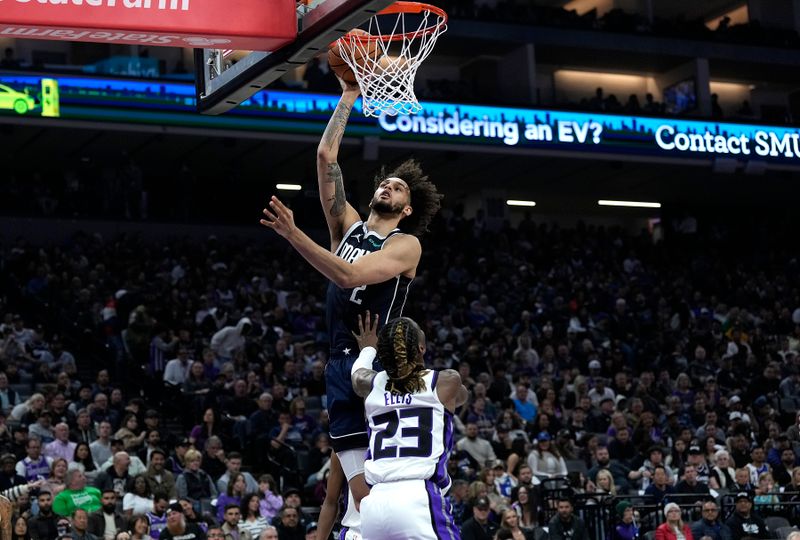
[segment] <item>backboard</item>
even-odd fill
[[[328,45],[349,31],[361,25],[376,13],[393,4],[395,0],[315,0],[309,3],[298,2],[296,12],[297,33],[295,39],[272,51],[232,51],[228,49],[195,49],[195,62],[198,111],[204,114],[220,114],[234,107],[279,78],[288,71],[309,62],[315,55],[327,49]]]

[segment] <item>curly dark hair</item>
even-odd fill
[[[425,390],[426,386],[423,377],[427,371],[422,362],[418,361],[420,334],[418,325],[408,317],[401,317],[389,321],[380,329],[377,346],[378,357],[388,376],[386,388],[389,392],[396,394],[412,394]]]
[[[410,204],[413,210],[411,214],[400,221],[399,228],[405,233],[420,236],[428,231],[428,226],[441,206],[441,201],[444,196],[438,192],[436,187],[423,172],[419,162],[412,158],[403,162],[387,174],[384,166],[375,178],[375,189],[387,178],[399,178],[406,182],[411,191]]]

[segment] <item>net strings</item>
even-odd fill
[[[424,10],[419,23],[413,31],[407,30],[405,13],[399,13],[394,20],[390,33],[382,32],[378,15],[374,16],[369,20],[368,32],[374,36],[392,37],[400,33],[405,36],[400,40],[387,39],[367,40],[362,41],[355,36],[346,35],[339,42],[343,58],[354,73],[362,94],[363,112],[364,116],[378,116],[383,113],[393,116],[399,114],[409,115],[420,111],[422,107],[419,103],[414,92],[414,81],[418,67],[430,54],[439,36],[446,28],[440,16],[436,15],[436,26],[434,30],[427,30],[432,13]],[[395,55],[391,49],[396,49],[398,40],[401,49]]]

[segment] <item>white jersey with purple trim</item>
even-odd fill
[[[367,416],[370,441],[365,463],[365,479],[369,485],[415,479],[428,480],[440,488],[444,494],[449,488],[451,483],[447,468],[447,460],[453,444],[453,428],[452,413],[445,408],[436,394],[436,384],[438,372],[430,370],[423,376],[426,389],[414,394],[397,395],[386,390],[388,375],[384,370],[376,374],[371,391],[365,401],[365,411]]]

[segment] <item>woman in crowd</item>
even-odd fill
[[[29,533],[27,519],[21,515],[16,517],[13,521],[12,535],[11,540],[31,540],[31,536]]]
[[[522,485],[514,488],[511,493],[511,499],[512,503],[511,508],[516,512],[519,519],[519,525],[523,528],[531,529],[538,525],[538,506],[535,494],[528,486]]]
[[[131,483],[129,490],[123,497],[123,511],[126,517],[130,518],[135,514],[145,514],[153,511],[153,499],[151,491],[145,475],[141,474],[135,477]]]
[[[480,482],[486,486],[486,493],[483,495],[488,498],[493,509],[508,504],[508,499],[501,494],[495,482],[495,471],[493,467],[484,467],[479,473],[478,477]]]
[[[533,540],[536,539],[532,530],[525,530],[520,527],[519,519],[517,514],[513,508],[506,508],[501,515],[500,527],[511,532],[511,535],[507,537],[514,540]]]
[[[48,477],[45,488],[55,497],[59,493],[65,489],[66,474],[68,470],[68,465],[66,460],[62,458],[56,458],[52,463],[50,476]]]
[[[633,434],[633,441],[636,446],[643,449],[648,448],[653,445],[662,445],[662,430],[656,425],[655,416],[650,410],[643,410],[639,416],[639,420],[634,429]],[[643,402],[637,398],[631,401]]]
[[[586,432],[581,438],[579,445],[580,448],[579,453],[579,459],[583,460],[587,468],[591,468],[596,450],[599,445],[599,438],[597,434],[590,432]]]
[[[682,469],[688,456],[688,448],[686,443],[683,439],[677,438],[674,443],[670,454],[666,457],[665,464],[673,470],[678,470]]]
[[[277,380],[276,375],[274,372],[274,365],[272,361],[268,360],[264,362],[264,365],[261,374],[261,379],[262,387],[265,391],[269,391],[273,386]]]
[[[714,464],[710,472],[710,478],[714,478],[721,489],[729,489],[735,482],[735,471],[731,464],[731,460],[730,455],[727,450],[722,449],[716,451],[714,455],[714,459],[710,462]]]
[[[504,426],[508,429],[509,437],[514,441],[521,440],[526,445],[529,441],[528,435],[523,428],[522,421],[518,414],[511,410],[507,409],[499,413],[496,426]]]
[[[532,422],[526,422],[525,429],[531,440],[535,440],[538,433],[545,431],[550,432],[552,431],[551,420],[550,416],[542,410],[540,409]]]
[[[753,501],[757,511],[763,514],[771,513],[775,509],[773,505],[779,505],[779,492],[772,476],[771,472],[762,472],[758,478],[758,484],[755,490],[755,494]]]
[[[217,500],[216,507],[216,515],[218,522],[222,522],[224,518],[224,511],[225,507],[231,504],[240,505],[245,494],[246,490],[246,480],[243,474],[237,473],[230,478],[227,487],[226,492],[220,495]]]
[[[222,437],[222,431],[221,422],[218,418],[218,415],[214,409],[209,407],[204,412],[201,424],[194,426],[190,433],[189,438],[190,443],[197,449],[203,449],[207,440],[212,436],[217,436]]]
[[[150,540],[150,525],[147,517],[142,515],[137,515],[131,519],[129,528],[130,530],[130,540]]]
[[[195,506],[192,501],[187,498],[180,498],[178,502],[181,505],[186,523],[192,523],[197,525],[205,532],[208,530],[209,524],[214,524],[214,518],[211,516],[205,517],[199,514],[197,510],[195,510]]]
[[[694,540],[689,524],[683,522],[680,507],[674,503],[668,503],[664,508],[665,522],[658,526],[655,536],[656,540]]]
[[[97,466],[93,460],[89,445],[84,442],[79,442],[75,448],[73,460],[68,466],[68,470],[77,469],[83,471],[87,478],[91,482],[99,472]]]
[[[709,436],[702,440],[701,446],[701,450],[706,454],[706,462],[710,464],[715,463],[716,456],[716,452],[724,449],[724,446],[718,444],[716,438],[712,436]]]
[[[15,406],[12,410],[10,415],[10,419],[21,424],[23,426],[27,426],[36,422],[36,420],[45,407],[46,400],[43,394],[39,393],[35,393],[26,401]]]
[[[191,364],[189,373],[183,385],[182,390],[183,394],[189,399],[193,406],[192,410],[199,412],[205,400],[211,389],[211,382],[206,376],[205,369],[202,362],[196,361]]]
[[[182,474],[176,478],[176,489],[179,498],[185,498],[191,501],[196,501],[209,500],[217,496],[218,492],[215,484],[209,475],[204,471],[200,467],[202,460],[202,454],[195,449],[191,449],[186,452],[185,457],[186,468]]]
[[[556,477],[566,477],[568,472],[565,461],[558,453],[557,449],[552,444],[550,432],[542,431],[537,436],[538,445],[530,453],[528,460],[529,465],[536,476],[544,479]]]
[[[282,507],[284,501],[278,490],[277,483],[271,475],[264,474],[259,477],[259,489],[261,493],[260,508],[261,515],[270,522]]]
[[[260,496],[256,493],[249,493],[242,497],[240,506],[241,514],[241,520],[239,523],[239,531],[248,531],[253,539],[258,538],[261,533],[269,524],[267,520],[262,514],[260,508]]]
[[[618,519],[618,523],[612,530],[610,540],[634,540],[639,538],[639,529],[634,520],[634,510],[629,502],[623,501],[616,504],[615,511]]]
[[[614,482],[613,476],[608,469],[600,469],[596,475],[595,485],[596,487],[595,492],[599,494],[605,494],[615,496],[617,495],[617,489]]]
[[[137,435],[136,432],[138,429],[138,421],[135,414],[131,413],[127,413],[123,418],[121,425],[122,427],[114,434],[113,438],[118,439],[123,441],[125,451],[130,452],[140,447],[145,437],[145,431],[143,431]]]

